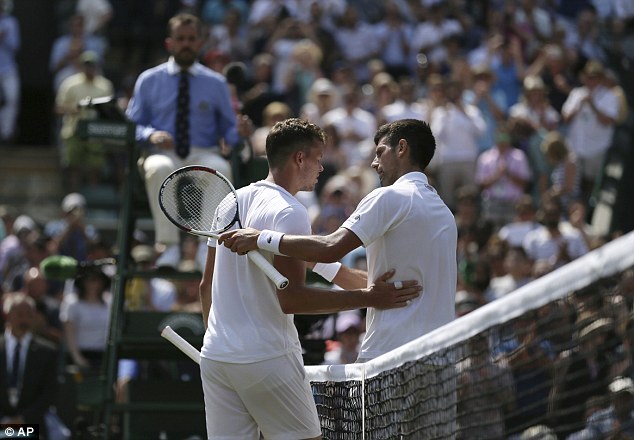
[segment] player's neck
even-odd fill
[[[292,185],[292,180],[288,178],[285,174],[280,172],[270,171],[268,175],[265,180],[271,183],[273,183],[283,188],[287,191],[293,196],[299,191],[295,185]]]

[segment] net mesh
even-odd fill
[[[630,233],[435,331],[365,364],[306,366],[311,383],[325,439],[519,439],[524,431],[546,432],[563,439],[584,429],[588,417],[595,412],[608,411],[611,397],[609,385],[616,377],[632,375],[629,349],[632,302],[634,296],[634,233]]]

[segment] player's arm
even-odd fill
[[[289,279],[289,285],[286,289],[277,291],[278,299],[283,312],[289,314],[322,314],[371,307],[379,309],[385,309],[403,307],[407,306],[409,301],[419,296],[422,288],[415,280],[402,281],[402,288],[397,288],[394,282],[387,282],[395,274],[393,269],[384,274],[368,287],[345,290],[336,290],[310,287],[305,285],[306,266],[303,261],[293,258],[276,255],[274,264],[278,271]]]
[[[211,289],[212,285],[214,268],[216,250],[215,247],[208,247],[207,256],[205,265],[201,281],[199,285],[199,294],[201,303],[204,327],[207,328],[208,318],[212,301]]]
[[[280,234],[272,231],[263,231],[269,234],[277,234],[279,249],[277,253],[307,261],[329,263],[338,261],[351,251],[362,245],[361,240],[351,231],[345,228],[340,228],[327,236],[313,235],[309,236]],[[219,244],[223,244],[234,252],[242,254],[262,247],[262,240],[258,243],[261,231],[250,228],[229,231],[222,234],[218,240]]]
[[[322,266],[321,271],[319,266],[315,268],[316,263],[308,262],[306,264],[308,268],[324,277],[326,280],[331,282],[344,289],[354,289],[367,287],[367,272],[363,270],[350,267],[336,263],[327,263],[320,265]]]

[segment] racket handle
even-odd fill
[[[288,279],[281,274],[262,254],[254,250],[247,253],[247,255],[253,263],[257,265],[275,284],[277,288],[281,290],[286,288],[289,283]]]
[[[200,364],[200,352],[190,344],[183,338],[177,333],[168,325],[161,331],[161,336],[169,341],[180,350],[198,364]]]

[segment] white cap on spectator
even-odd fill
[[[152,262],[155,257],[155,252],[153,247],[146,245],[140,244],[135,246],[131,250],[131,255],[133,259],[136,263],[143,263]]]
[[[558,440],[555,434],[551,428],[545,425],[535,425],[528,428],[522,432],[520,436],[520,440]]]
[[[455,301],[455,310],[457,315],[460,316],[464,315],[473,311],[480,307],[480,304],[476,295],[470,292],[463,290],[456,292]]]
[[[627,377],[616,377],[609,385],[609,389],[611,393],[616,394],[622,392],[628,392],[634,396],[634,382],[631,378]]]
[[[36,225],[34,221],[30,216],[26,215],[19,215],[14,221],[12,228],[13,234],[17,235],[23,232],[30,232],[36,229]]]
[[[611,319],[607,318],[599,318],[590,323],[581,329],[579,333],[579,339],[583,340],[598,334],[604,334],[613,328],[613,324]]]
[[[356,312],[350,311],[348,312],[342,312],[337,315],[336,322],[336,326],[335,326],[337,333],[342,333],[352,328],[360,329],[361,323],[361,316]]]
[[[311,88],[316,95],[325,94],[336,94],[336,89],[333,83],[329,80],[325,78],[316,79]]]
[[[61,207],[64,212],[68,213],[78,208],[84,208],[86,204],[86,200],[84,196],[78,193],[70,193],[64,197]]]

